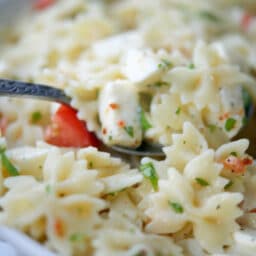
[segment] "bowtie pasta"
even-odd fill
[[[256,53],[255,49],[256,35],[256,4],[252,1],[233,1],[119,0],[104,1],[80,0],[37,0],[30,14],[10,31],[0,43],[0,77],[44,84],[63,89],[71,99],[71,106],[78,112],[56,103],[1,97],[0,102],[0,208],[0,223],[20,230],[43,244],[58,255],[67,256],[79,255],[98,256],[218,256],[255,255],[256,245],[256,167],[252,156],[247,153],[249,142],[246,138],[234,139],[251,117],[253,104],[256,99]],[[115,153],[99,146],[95,136],[106,145],[117,145],[136,148],[143,142],[163,145],[164,158],[134,158]]]

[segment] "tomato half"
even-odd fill
[[[65,105],[61,105],[53,116],[52,118],[52,122],[47,128],[45,134],[45,140],[47,143],[62,147],[77,147],[98,146],[100,144],[94,133],[88,131],[86,127],[86,123],[82,121],[77,118],[77,112],[72,108]]]

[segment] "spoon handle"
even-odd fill
[[[18,97],[22,97],[38,99],[57,102],[62,103],[68,105],[70,105],[70,100],[71,100],[65,93],[62,89],[60,89],[44,85],[39,84],[35,84],[26,82],[11,80],[4,79],[0,79],[0,96]]]

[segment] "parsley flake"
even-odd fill
[[[168,86],[170,85],[166,82],[162,81],[159,81],[154,83],[150,86],[160,87],[164,86]]]
[[[196,66],[192,63],[191,62],[188,66],[189,69],[194,69],[195,67]]]
[[[237,152],[231,152],[230,155],[237,157],[238,156]]]
[[[202,186],[208,186],[209,184],[206,180],[199,177],[195,178],[196,182]]]
[[[173,65],[170,61],[165,59],[161,59],[161,63],[158,64],[158,68],[160,69],[167,70],[173,67]]]
[[[131,126],[125,126],[124,129],[126,132],[130,137],[134,137],[134,128]]]
[[[228,189],[229,188],[233,185],[233,181],[231,179],[224,187],[224,189]]]
[[[42,113],[40,111],[36,111],[32,113],[31,118],[31,122],[34,124],[39,122],[42,118]]]
[[[145,113],[141,108],[139,112],[140,114],[140,120],[141,126],[143,131],[147,131],[148,129],[152,127],[152,126],[147,119],[145,115]]]
[[[52,188],[50,184],[47,184],[45,188],[45,191],[48,193],[46,194],[50,194],[52,192]]]
[[[198,13],[199,17],[212,22],[219,22],[220,20],[220,18],[213,13],[207,10],[202,10]]]
[[[83,234],[79,233],[75,233],[71,235],[70,234],[69,240],[72,242],[76,242],[83,241],[85,237]]]
[[[153,188],[155,191],[158,190],[158,176],[154,166],[152,162],[149,162],[145,164],[141,164],[139,167],[139,171],[141,171],[144,177],[150,180],[151,184],[152,184]]]
[[[4,148],[0,148],[0,153],[2,165],[5,170],[12,176],[18,176],[19,174],[19,173],[16,167],[12,164],[8,158],[5,153],[5,149]]]
[[[236,119],[232,118],[228,118],[225,123],[225,127],[226,131],[230,131],[234,128],[236,123]]]
[[[176,115],[179,115],[181,111],[181,107],[178,107],[175,112]]]
[[[184,210],[181,204],[180,204],[176,202],[172,202],[170,201],[168,202],[169,204],[175,212],[180,214],[184,212]]]

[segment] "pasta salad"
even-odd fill
[[[0,46],[0,77],[50,85],[64,90],[71,99],[71,106],[28,99],[0,97],[0,208],[0,223],[18,229],[43,244],[58,255],[69,256],[89,255],[96,256],[202,256],[213,255],[217,256],[254,255],[256,247],[256,168],[253,157],[248,154],[249,139],[237,137],[250,118],[256,98],[256,53],[255,49],[256,33],[256,4],[250,1],[130,0],[36,0],[30,14],[10,31]],[[137,148],[143,142],[162,145],[164,158],[141,157],[130,157],[110,151],[101,145]]]

